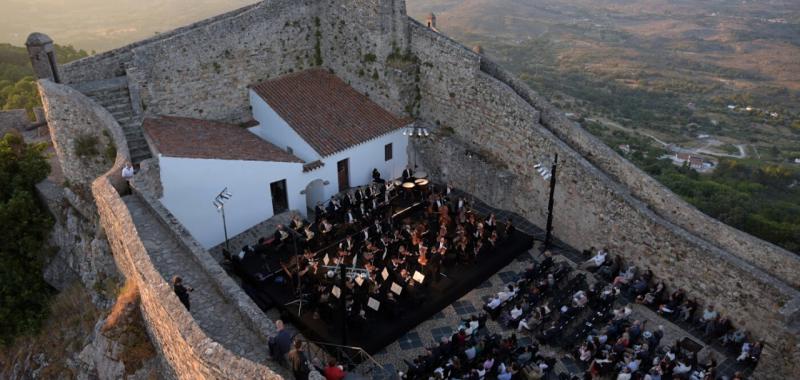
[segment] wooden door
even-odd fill
[[[350,188],[349,179],[349,159],[345,159],[338,162],[337,165],[338,180],[339,186],[339,192],[344,191]]]

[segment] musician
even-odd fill
[[[330,223],[327,218],[323,218],[319,229],[323,235],[323,237],[327,240],[329,239],[333,229],[333,224]]]
[[[370,241],[370,228],[364,228],[360,233],[361,240],[366,243]]]
[[[366,207],[364,202],[359,203],[358,218],[361,219],[369,219],[370,215],[370,214]]]
[[[516,227],[513,225],[512,220],[511,218],[508,218],[505,228],[505,238],[507,239],[511,237],[516,231]]]
[[[379,219],[375,219],[373,225],[370,227],[372,231],[372,235],[379,236],[383,234],[383,228]]]
[[[487,238],[488,248],[492,249],[496,248],[497,241],[498,239],[498,235],[497,231],[492,231],[492,232],[488,239]]]
[[[377,182],[381,182],[381,177],[380,173],[377,168],[374,168],[372,172],[372,175],[373,181]]]
[[[298,213],[292,218],[292,220],[289,227],[296,231],[299,232],[303,229],[304,222]]]
[[[326,211],[328,215],[334,215],[338,210],[337,206],[338,202],[334,196],[331,196],[331,198],[326,207]]]
[[[377,197],[373,197],[370,202],[369,205],[370,209],[374,211],[375,211],[377,215],[377,212],[381,206],[381,205]]]
[[[289,237],[289,233],[285,229],[284,224],[279,224],[273,236],[274,240],[274,244],[278,244],[277,245],[276,249],[279,250],[283,248],[286,241]]]
[[[311,225],[306,225],[303,230],[305,240],[308,247],[315,246],[316,246],[316,241],[314,240],[315,234],[311,229]]]
[[[491,232],[495,230],[496,224],[496,218],[494,213],[490,213],[488,217],[484,220],[484,225],[488,232]]]
[[[352,235],[348,235],[345,240],[339,243],[339,248],[340,250],[344,250],[348,252],[353,252],[356,246],[356,244],[353,240]]]
[[[318,224],[321,220],[321,219],[325,217],[325,210],[321,202],[318,202],[314,209],[315,215],[315,224]]]
[[[406,182],[412,178],[413,178],[413,172],[410,165],[403,170],[402,175],[403,181]]]
[[[352,224],[356,222],[357,219],[353,212],[349,207],[346,212],[344,222],[348,224]]]
[[[342,206],[344,209],[348,209],[354,206],[357,202],[353,194],[353,191],[351,190],[342,197]]]
[[[427,278],[434,283],[438,283],[441,272],[441,266],[443,261],[443,257],[446,251],[446,250],[438,249],[439,245],[431,250],[431,254],[428,260],[428,272]]]

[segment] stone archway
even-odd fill
[[[305,189],[306,202],[307,212],[307,216],[313,213],[314,208],[318,202],[325,202],[324,183],[322,179],[315,179],[308,184]]]

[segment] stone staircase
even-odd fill
[[[142,131],[142,114],[134,109],[128,85],[127,78],[123,76],[106,80],[82,83],[72,86],[108,110],[115,118],[125,133],[132,162],[136,166],[142,161],[151,157],[151,153]]]

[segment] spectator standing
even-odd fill
[[[134,169],[131,164],[130,162],[127,162],[123,168],[121,174],[122,178],[127,182],[128,187],[127,191],[130,192],[131,186],[131,181],[134,175]]]
[[[310,369],[302,341],[298,340],[295,340],[292,350],[287,354],[287,358],[292,370],[294,376],[296,380],[307,380],[309,375]]]
[[[292,337],[286,329],[282,320],[277,320],[276,323],[277,334],[269,339],[268,346],[271,357],[283,365],[291,346]]]
[[[174,276],[172,281],[173,289],[175,293],[183,305],[186,307],[187,311],[190,311],[190,304],[189,293],[195,289],[184,285],[183,281],[181,277],[176,275]]]

